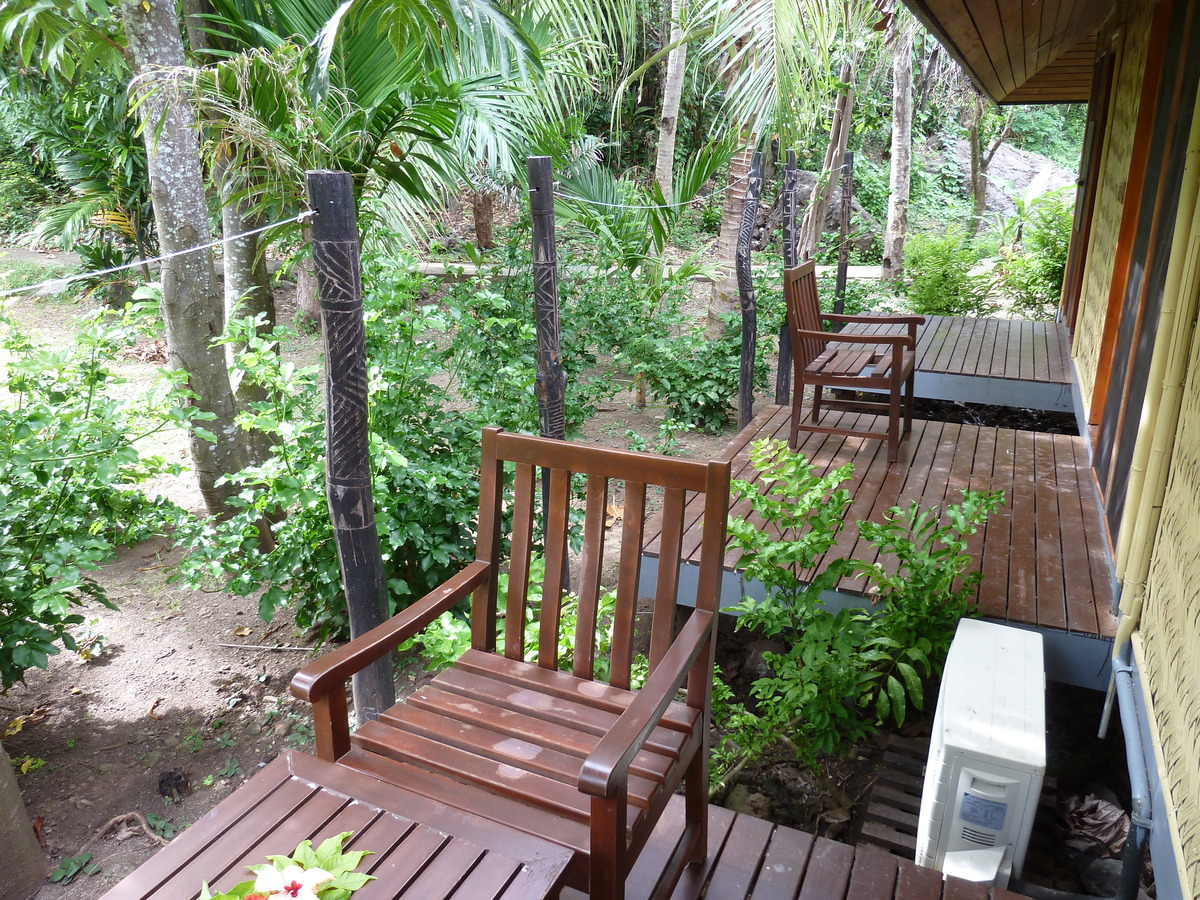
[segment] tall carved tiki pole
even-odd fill
[[[846,287],[848,274],[850,239],[850,226],[852,210],[853,188],[854,153],[847,150],[844,157],[841,198],[839,248],[835,287],[834,313],[840,315],[844,313]],[[840,324],[836,330],[842,330]]]
[[[528,161],[529,186],[532,222],[534,294],[537,341],[537,374],[536,387],[539,404],[541,432],[543,436],[561,439],[565,437],[565,397],[566,381],[561,348],[552,169],[550,157],[530,157]]]
[[[757,219],[763,183],[763,155],[760,151],[755,153],[752,162],[747,195],[740,228],[735,266],[741,310],[742,337],[738,397],[738,429],[744,428],[753,417],[754,367],[757,345],[757,308],[750,263],[753,232]]]
[[[799,173],[794,150],[788,150],[783,189],[783,259],[785,269],[798,266],[798,197]],[[775,393],[775,403],[781,405],[790,404],[792,364],[792,344],[785,303],[784,321],[780,329],[778,363]]]
[[[352,634],[353,638],[382,623],[386,617],[385,580],[373,505],[367,415],[367,372],[359,247],[351,175],[342,172],[310,171],[306,175],[310,207],[316,212],[312,240],[326,358],[327,459],[326,463],[327,499],[335,536]],[[352,690],[356,717],[360,724],[376,717],[395,702],[390,654],[353,677]]]

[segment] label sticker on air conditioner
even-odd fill
[[[1008,804],[978,797],[969,793],[964,792],[960,812],[960,818],[965,822],[980,827],[1000,832],[1004,824]]]

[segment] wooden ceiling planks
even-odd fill
[[[1113,8],[1114,0],[904,0],[964,67],[982,92],[998,103],[1086,102],[1090,96],[1091,73],[1095,55],[1095,31]]]

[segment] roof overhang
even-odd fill
[[[1096,31],[1114,8],[1115,0],[903,0],[928,29],[938,38],[969,74],[978,88],[997,103],[1049,103],[1088,102],[1096,51]]]

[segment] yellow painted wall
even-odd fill
[[[1118,48],[1116,80],[1109,110],[1109,123],[1101,159],[1101,173],[1072,351],[1085,408],[1090,407],[1123,208],[1123,200],[1134,141],[1153,3],[1124,4],[1116,21],[1109,23],[1099,36],[1098,47],[1108,47],[1116,40]]]

